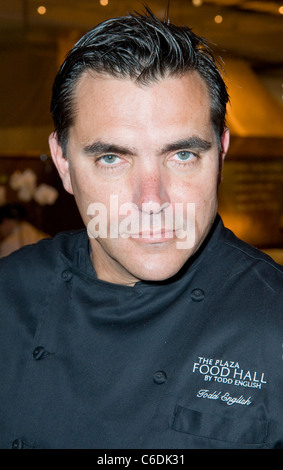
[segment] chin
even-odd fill
[[[187,257],[183,259],[176,263],[176,258],[173,263],[171,259],[167,261],[163,259],[153,263],[149,261],[148,263],[144,260],[142,261],[142,265],[141,269],[137,269],[134,274],[136,278],[142,281],[154,281],[158,282],[167,280],[171,278],[177,274],[182,268],[186,262],[189,257],[188,255]]]
[[[160,271],[159,269],[155,271],[157,272],[144,272],[139,274],[141,275],[137,275],[137,278],[141,281],[156,282],[160,282],[168,280],[176,275],[179,271],[179,269],[167,271]]]

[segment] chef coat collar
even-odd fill
[[[90,258],[91,252],[91,245],[86,230],[80,231],[81,232],[76,243],[76,246],[69,250],[66,250],[63,255],[70,268],[77,272],[79,274],[102,284],[120,288],[140,290],[140,289],[161,286],[165,288],[173,283],[177,282],[187,273],[193,270],[216,249],[216,246],[219,240],[223,236],[225,229],[221,217],[217,215],[209,233],[200,247],[195,254],[188,259],[188,260],[178,273],[169,279],[162,281],[140,281],[135,284],[135,286],[123,286],[103,281],[98,279]]]

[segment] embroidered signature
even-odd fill
[[[251,396],[247,398],[245,398],[241,395],[240,397],[233,397],[227,392],[223,394],[220,390],[219,392],[215,391],[211,393],[209,389],[202,389],[204,390],[199,390],[197,394],[197,397],[203,399],[217,400],[219,399],[224,402],[229,406],[231,406],[235,404],[244,405],[249,405],[252,403]]]

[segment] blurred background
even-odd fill
[[[223,59],[231,101],[228,112],[228,123],[233,138],[224,168],[224,176],[219,195],[219,211],[226,225],[240,237],[272,255],[275,259],[283,264],[283,1],[256,0],[150,0],[146,2],[131,0],[0,0],[0,206],[10,203],[19,203],[25,207],[27,220],[42,232],[53,235],[59,231],[82,227],[82,223],[72,197],[64,191],[50,158],[47,139],[53,127],[49,111],[52,84],[57,70],[68,51],[81,36],[96,24],[110,17],[123,15],[131,11],[143,12],[145,2],[159,18],[165,18],[169,3],[169,16],[172,22],[192,28],[195,33],[210,39],[214,49]]]

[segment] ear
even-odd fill
[[[57,135],[55,132],[49,135],[49,145],[51,156],[56,167],[65,189],[68,193],[73,194],[72,184],[71,182],[68,159],[65,156],[64,158],[62,148],[58,142]]]
[[[222,170],[226,154],[227,154],[230,142],[230,132],[228,128],[226,127],[224,130],[224,131],[221,138],[221,149],[219,155],[219,169],[218,182],[220,183],[222,180]]]

